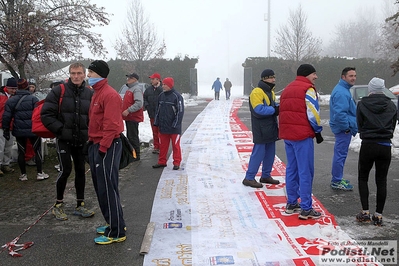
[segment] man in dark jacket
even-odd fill
[[[3,135],[6,140],[10,140],[10,128],[12,128],[12,133],[16,139],[18,147],[18,163],[21,173],[19,180],[24,181],[28,180],[26,172],[25,154],[28,138],[32,145],[35,153],[35,160],[37,171],[37,180],[43,180],[49,177],[42,170],[41,138],[32,133],[32,113],[36,103],[38,102],[38,99],[29,92],[29,85],[26,79],[19,79],[17,83],[18,89],[15,95],[8,100],[7,100],[3,117],[2,125],[3,131]]]
[[[358,169],[358,185],[362,210],[356,217],[359,222],[368,222],[373,221],[374,225],[378,226],[382,226],[382,215],[387,195],[387,176],[391,160],[391,142],[397,121],[397,110],[395,104],[382,92],[385,89],[384,80],[377,78],[372,78],[368,85],[369,95],[361,99],[357,106],[356,116],[359,133],[362,140],[359,154]],[[371,218],[369,210],[369,190],[368,185],[369,173],[375,163],[375,183],[377,188],[376,193],[376,207],[375,212]]]
[[[229,100],[230,99],[231,91],[232,84],[230,80],[227,78],[226,77],[226,82],[225,80],[223,87],[224,85],[226,96],[226,100]]]
[[[56,147],[60,164],[60,171],[57,178],[56,185],[56,189],[57,199],[52,211],[56,219],[61,220],[68,220],[67,216],[64,211],[64,203],[63,199],[68,177],[69,177],[72,171],[72,156],[75,172],[75,185],[77,205],[73,214],[85,217],[90,217],[94,215],[94,211],[87,209],[84,205],[85,177],[85,163],[83,151],[83,147],[88,139],[88,125],[89,121],[88,116],[89,109],[92,96],[92,91],[86,86],[85,79],[86,73],[84,65],[80,63],[74,63],[69,66],[70,77],[67,83],[63,84],[65,91],[60,105],[61,89],[61,85],[54,87],[46,97],[41,113],[42,122],[56,137]]]
[[[174,81],[172,77],[168,77],[163,80],[163,87],[164,91],[158,96],[158,106],[155,118],[154,125],[159,127],[160,143],[160,151],[158,161],[159,162],[151,167],[156,168],[167,167],[167,154],[170,142],[172,143],[173,161],[173,170],[179,170],[182,158],[180,144],[180,137],[182,129],[182,121],[184,113],[184,101],[181,95],[174,88]]]
[[[253,139],[254,144],[245,178],[242,183],[246,186],[257,188],[263,187],[262,183],[275,184],[279,184],[279,181],[272,178],[271,176],[271,172],[275,156],[275,143],[278,139],[278,126],[277,119],[279,107],[275,100],[274,88],[275,86],[275,75],[273,70],[269,69],[265,69],[261,74],[261,79],[259,82],[257,87],[253,89],[249,97],[249,102],[251,114],[251,120]],[[262,175],[260,179],[260,183],[255,180],[255,177],[258,172],[261,162],[262,164]]]
[[[144,91],[144,110],[146,110],[150,119],[150,122],[153,135],[153,153],[155,154],[159,154],[159,131],[157,126],[154,126],[154,120],[157,106],[158,102],[158,98],[159,94],[163,91],[160,80],[161,80],[161,77],[159,73],[155,73],[148,77],[151,79],[151,86]]]

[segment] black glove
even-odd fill
[[[278,116],[279,114],[279,106],[277,105],[278,106],[274,106],[275,111],[274,115]]]
[[[3,132],[3,136],[7,141],[10,140],[10,131],[8,129],[4,129]]]
[[[103,160],[104,158],[106,153],[99,151],[99,155],[100,155]]]
[[[323,142],[324,140],[321,134],[322,133],[315,133],[316,140],[317,144],[319,144]]]

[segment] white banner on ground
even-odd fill
[[[338,227],[334,218],[315,197],[313,207],[322,213],[321,219],[303,221],[298,219],[298,214],[285,215],[286,196],[284,192],[285,184],[285,165],[276,156],[273,169],[272,176],[281,181],[279,185],[266,185],[261,189],[256,189],[242,185],[252,148],[252,134],[237,116],[237,112],[242,104],[243,100],[237,99],[233,101],[212,101],[188,128],[182,137],[181,143],[183,154],[183,162],[179,171],[173,171],[171,157],[168,162],[168,167],[164,169],[155,195],[151,219],[156,225],[150,249],[144,260],[144,265],[186,265],[240,265],[321,265],[319,258],[323,250],[334,249],[333,243],[340,241],[354,241]]]

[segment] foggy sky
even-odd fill
[[[164,39],[167,47],[165,58],[173,58],[178,54],[200,58],[197,66],[199,83],[203,85],[213,82],[217,76],[224,80],[227,76],[234,84],[242,84],[243,76],[243,69],[241,65],[247,57],[264,56],[268,54],[267,40],[268,36],[267,23],[264,18],[267,13],[268,0],[235,0],[231,1],[223,0],[142,0],[142,4],[146,14],[158,33],[159,38]],[[323,39],[323,45],[328,45],[336,26],[343,21],[351,20],[361,13],[371,13],[370,16],[377,16],[380,20],[384,19],[381,8],[383,0],[287,0],[271,0],[271,30],[270,34],[272,52],[277,28],[286,23],[290,9],[295,11],[301,3],[304,12],[307,16],[307,26],[314,36]],[[111,23],[95,31],[101,33],[108,51],[108,59],[117,57],[112,47],[126,20],[126,11],[130,1],[118,0],[118,6],[114,1],[98,0],[95,3],[106,8],[106,12],[115,14],[110,17]],[[271,57],[276,55],[271,52]]]

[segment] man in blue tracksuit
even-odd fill
[[[269,69],[265,69],[261,75],[261,79],[258,84],[258,87],[254,88],[251,93],[249,98],[249,102],[251,114],[251,120],[254,146],[252,152],[245,177],[243,181],[243,185],[255,188],[260,188],[264,186],[261,183],[275,184],[279,184],[279,181],[272,178],[271,173],[275,155],[275,143],[278,139],[278,126],[277,119],[279,107],[275,100],[274,88],[275,86],[275,75],[273,70]],[[262,162],[262,175],[259,183],[254,179],[257,173]]]
[[[215,91],[215,100],[219,100],[220,92],[221,88],[222,90],[222,85],[220,81],[220,79],[218,76],[217,78],[214,82],[212,86],[212,89],[210,89]]]
[[[342,70],[341,78],[333,90],[330,99],[330,127],[335,136],[334,154],[332,161],[332,174],[331,187],[334,189],[349,191],[353,190],[353,185],[350,184],[349,180],[343,179],[343,172],[344,166],[352,136],[356,136],[358,129],[356,119],[356,104],[350,92],[350,88],[355,84],[356,78],[356,69],[353,67],[347,67]]]

